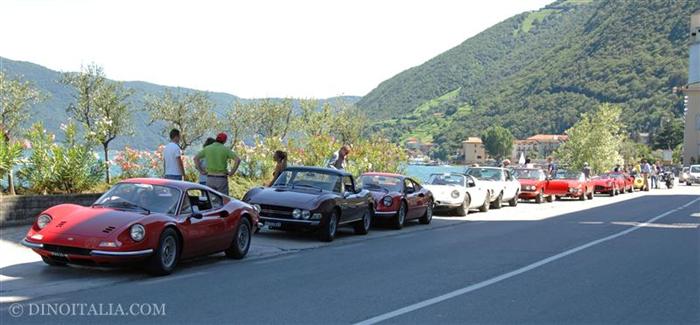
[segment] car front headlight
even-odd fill
[[[37,221],[37,225],[39,229],[42,229],[52,221],[52,219],[49,215],[45,214],[41,214],[38,218]]]
[[[303,212],[299,209],[294,209],[292,213],[293,218],[295,219],[299,219],[301,217],[302,213]]]
[[[536,189],[536,187],[532,185],[527,185],[526,187],[525,185],[525,190],[530,191],[535,191]]]
[[[258,204],[253,204],[252,207],[255,211],[259,213],[260,211],[261,213],[261,206]]]
[[[387,207],[388,207],[392,206],[393,202],[393,201],[392,197],[388,196],[385,196],[382,200],[382,204]]]
[[[569,192],[574,193],[575,193],[579,191],[579,189],[575,187],[569,187]]]
[[[145,228],[143,225],[139,224],[135,224],[131,226],[130,231],[130,237],[135,241],[140,241],[144,239],[145,235]]]
[[[310,211],[306,210],[303,210],[301,213],[301,217],[306,220],[308,220],[309,219],[311,215]]]
[[[461,195],[460,194],[458,190],[453,190],[451,193],[451,197],[456,199],[457,198]]]

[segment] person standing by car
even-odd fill
[[[195,167],[202,173],[206,172],[207,177],[206,182],[208,186],[219,192],[228,196],[229,190],[228,177],[233,176],[237,170],[240,164],[240,160],[236,154],[230,149],[224,145],[228,136],[224,133],[219,133],[216,138],[215,142],[204,148],[194,157]],[[229,171],[228,166],[229,160],[234,160],[234,167]],[[206,160],[206,169],[202,167],[202,159]]]
[[[164,174],[164,178],[172,180],[184,180],[184,167],[182,159],[182,151],[179,145],[181,137],[179,129],[172,129],[169,134],[170,142],[165,147],[163,152]]]
[[[202,171],[206,169],[206,160],[201,158],[200,163],[201,169],[199,169],[200,174],[199,177],[199,183],[202,185],[206,185],[206,182],[207,176],[205,172]],[[209,145],[214,143],[215,139],[210,137],[208,138],[207,138],[203,146],[203,148],[205,148]]]
[[[552,158],[551,156],[547,158],[547,168],[546,173],[547,171],[547,177],[554,177],[554,174],[555,176],[557,170],[557,166],[555,162],[554,164],[553,157]]]
[[[648,163],[646,159],[642,159],[640,167],[642,176],[644,181],[643,189],[644,191],[648,191],[650,190],[649,177],[652,171],[651,165]]]
[[[589,179],[590,179],[591,175],[591,168],[587,162],[584,162],[584,165],[582,171],[586,178]]]
[[[351,151],[349,145],[343,145],[338,151],[333,154],[326,167],[340,170],[344,170],[346,167],[346,159],[348,155],[349,155]]]
[[[271,181],[268,186],[272,186],[272,185],[279,176],[283,170],[287,168],[287,154],[285,151],[277,150],[274,154],[273,158],[276,163],[275,169],[274,169],[273,173],[273,177]]]

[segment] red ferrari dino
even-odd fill
[[[171,273],[180,259],[211,254],[224,251],[228,257],[239,259],[246,255],[250,247],[252,235],[258,226],[258,212],[250,205],[223,195],[205,186],[193,183],[160,179],[129,179],[116,184],[90,207],[68,204],[54,206],[41,213],[22,241],[23,245],[31,248],[40,255],[45,263],[54,266],[70,264],[105,266],[131,263],[142,264],[151,274],[162,275]]]

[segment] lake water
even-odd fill
[[[406,167],[406,175],[414,178],[420,182],[426,181],[430,174],[435,173],[458,172],[464,172],[467,166],[424,166],[410,165]]]

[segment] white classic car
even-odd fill
[[[489,211],[490,199],[490,194],[486,188],[477,180],[473,177],[457,173],[441,173],[439,174],[431,174],[424,186],[433,193],[435,209],[454,210],[459,215],[466,215],[470,209],[477,208],[483,212]]]
[[[479,181],[491,194],[490,203],[491,201],[491,208],[498,209],[502,207],[503,202],[508,202],[510,206],[516,206],[518,203],[518,198],[521,185],[508,169],[497,167],[471,167],[467,169],[466,174],[473,177]]]

